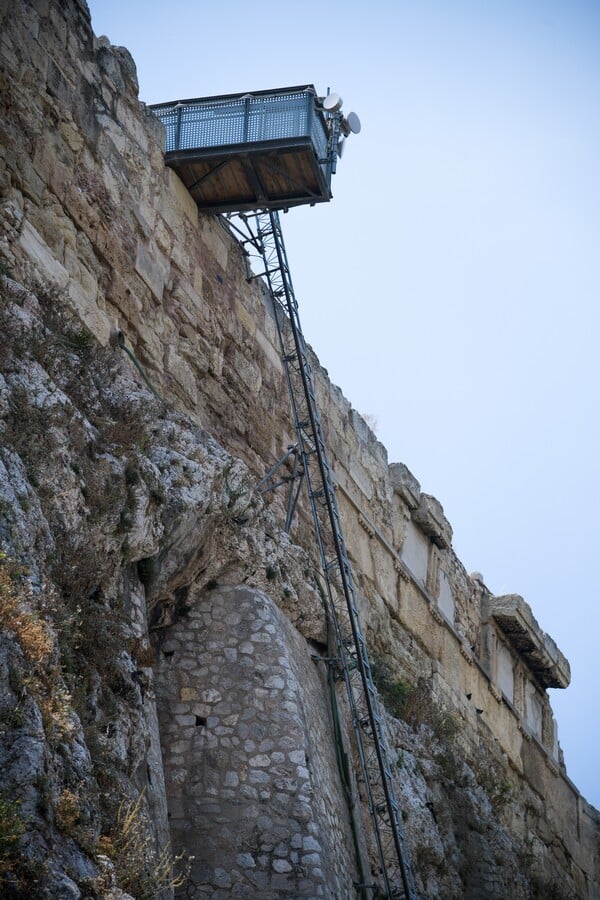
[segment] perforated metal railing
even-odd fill
[[[357,775],[370,817],[377,864],[372,873],[372,881],[355,885],[361,897],[418,900],[403,830],[401,811],[396,794],[383,717],[380,710],[365,638],[362,629],[358,603],[335,494],[335,487],[320,420],[308,351],[303,336],[278,214],[273,211],[240,216],[238,225],[231,223],[247,250],[252,248],[264,265],[263,271],[273,302],[282,357],[284,364],[298,443],[295,450],[300,459],[301,477],[306,480],[326,590],[326,611],[332,637],[333,655],[327,662],[336,667],[337,677],[343,681],[351,715],[358,766]]]
[[[324,118],[316,105],[314,87],[302,89],[291,89],[269,92],[180,101],[173,103],[153,105],[153,112],[161,119],[166,129],[166,152],[257,143],[303,137],[311,138],[318,160],[324,160],[327,155],[328,136]]]

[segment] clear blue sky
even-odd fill
[[[600,807],[600,701],[598,696],[599,576],[596,547],[600,501],[600,430],[598,425],[600,250],[600,3],[581,0],[472,0],[294,3],[232,0],[210,4],[179,0],[91,0],[94,31],[130,49],[137,63],[141,97],[146,103],[307,83],[342,94],[345,111],[356,110],[364,124],[362,134],[350,138],[333,184],[334,202],[310,209],[295,209],[282,222],[306,339],[357,410],[374,416],[391,461],[405,461],[427,492],[438,496],[453,526],[455,549],[469,570],[480,570],[493,593],[521,593],[572,663],[572,687],[551,692],[569,775],[589,801]]]

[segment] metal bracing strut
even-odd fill
[[[383,718],[380,711],[365,639],[360,621],[359,608],[341,524],[334,483],[319,415],[309,356],[302,332],[278,212],[258,212],[240,216],[240,227],[230,222],[250,256],[252,248],[264,265],[264,275],[272,298],[298,444],[289,450],[282,461],[294,456],[294,474],[306,480],[326,589],[326,610],[330,632],[334,634],[334,654],[339,666],[339,678],[344,681],[350,710],[359,764],[358,778],[362,784],[372,825],[379,870],[373,873],[374,885],[360,885],[363,896],[381,897],[416,900],[417,896],[402,826],[402,817],[394,786]],[[265,491],[292,479],[284,477],[277,481],[278,463],[262,482],[272,481]],[[290,526],[298,495],[290,488],[286,529]]]

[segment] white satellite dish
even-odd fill
[[[335,93],[330,93],[324,98],[323,103],[323,109],[329,112],[336,112],[342,107],[343,101],[339,95]]]
[[[354,112],[350,112],[346,118],[347,123],[349,128],[352,133],[357,134],[361,131],[361,123],[358,115]]]

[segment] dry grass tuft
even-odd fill
[[[26,658],[35,663],[43,663],[49,658],[54,649],[54,641],[52,633],[47,623],[40,619],[36,613],[26,607],[27,599],[27,590],[18,580],[18,570],[7,558],[5,554],[0,553],[0,624],[2,628],[14,633]]]
[[[56,823],[58,828],[67,836],[72,835],[79,820],[81,815],[81,802],[78,796],[65,787],[61,793],[56,810]]]
[[[118,883],[122,890],[132,894],[139,900],[154,900],[162,891],[183,886],[187,880],[189,865],[177,873],[176,867],[182,863],[183,856],[173,857],[169,845],[157,854],[154,848],[147,819],[142,808],[143,793],[136,800],[124,800],[119,807],[114,827],[109,834],[100,837],[97,847],[98,852],[109,857],[114,865]]]

